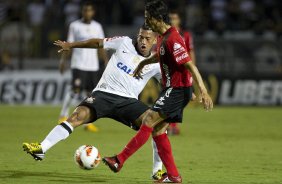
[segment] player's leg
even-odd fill
[[[152,175],[152,179],[157,180],[161,179],[161,178],[165,173],[162,169],[162,164],[163,164],[161,159],[158,153],[158,150],[155,142],[152,138],[152,146],[153,158]],[[134,123],[136,127],[140,127],[142,123],[142,121],[146,113],[141,114],[138,118]]]
[[[152,175],[152,179],[157,180],[161,179],[161,178],[165,173],[162,169],[163,162],[162,161],[159,155],[157,147],[155,142],[152,138],[152,142],[153,158]]]
[[[155,126],[162,121],[167,118],[157,112],[153,111],[149,109],[150,110],[147,110],[146,114],[142,122],[140,129],[137,133],[129,142],[121,152],[115,157],[104,157],[103,159],[104,163],[108,165],[110,169],[114,172],[119,172],[122,167],[125,161],[140,148],[146,143],[152,133],[154,125]]]
[[[181,176],[180,176],[173,157],[171,146],[170,142],[166,133],[167,127],[168,129],[169,124],[165,122],[161,122],[163,123],[160,123],[155,127],[152,135],[157,147],[159,155],[163,163],[167,170],[167,174],[162,176],[162,178],[158,180],[158,182],[167,181],[178,183],[182,181]]]
[[[74,128],[75,128],[94,119],[96,115],[91,110],[89,107],[85,106],[78,106],[74,111],[68,118],[67,120],[58,125],[54,127],[40,144],[36,143],[23,143],[23,147],[25,151],[33,156],[35,160],[41,160],[43,159],[46,152],[52,147],[60,141],[65,139],[73,132]]]
[[[78,99],[79,95],[82,90],[83,80],[83,74],[81,70],[76,69],[72,69],[71,72],[72,77],[71,86],[71,90],[67,92],[64,98],[62,107],[59,118],[59,123],[60,123],[66,120],[69,115],[69,110],[72,103],[75,99]]]

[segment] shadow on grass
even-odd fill
[[[85,175],[76,174],[68,173],[48,172],[27,171],[11,170],[3,170],[0,172],[0,176],[1,180],[8,179],[22,179],[30,177],[40,177],[39,179],[45,180],[50,182],[51,183],[58,183],[58,182],[62,183],[66,182],[67,183],[78,183],[76,182],[82,183],[87,182],[87,183],[91,182],[100,183],[107,183],[110,179],[106,177],[108,176],[103,176],[99,175],[97,178],[95,175],[95,178],[90,175],[86,178]]]

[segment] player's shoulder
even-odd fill
[[[190,31],[186,30],[187,31],[183,31],[183,36],[186,38],[192,38],[192,33]]]
[[[79,19],[77,20],[76,20],[72,22],[71,22],[69,26],[71,27],[80,25],[81,24],[81,20]]]
[[[128,42],[132,42],[132,39],[130,37],[126,36],[113,36],[115,37],[111,37],[105,38],[105,41],[113,41]]]
[[[98,27],[102,28],[102,24],[95,20],[92,20],[91,23],[92,26]]]

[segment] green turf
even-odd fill
[[[200,109],[192,109],[186,110],[181,135],[176,137],[171,137],[172,144],[176,162],[183,177],[184,183],[203,184],[276,184],[282,183],[282,108],[234,108],[221,107],[208,114]],[[61,142],[48,152],[44,161],[36,163],[30,156],[23,152],[21,146],[23,141],[41,141],[56,123],[56,118],[59,111],[59,107],[31,107],[9,106],[0,106],[0,141],[1,145],[0,156],[0,183],[11,184],[21,184],[46,183],[50,184],[65,183],[88,183],[139,184],[152,183],[150,179],[152,150],[149,143],[128,160],[121,172],[117,174],[112,173],[107,167],[102,164],[95,170],[87,171],[79,169],[75,164],[73,160],[74,151],[82,144],[91,144],[99,148],[101,154],[107,156],[119,152],[135,132],[120,124],[108,119],[99,120],[97,124],[101,131],[97,133],[85,132],[82,128],[78,128],[66,141]]]

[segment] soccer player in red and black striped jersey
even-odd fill
[[[163,89],[159,97],[151,109],[148,110],[142,122],[140,129],[137,133],[117,156],[109,157],[104,157],[103,161],[109,166],[112,171],[116,172],[120,171],[123,165],[128,158],[137,151],[140,147],[146,143],[152,133],[154,132],[153,138],[157,146],[159,155],[163,162],[163,163],[167,170],[167,174],[155,183],[181,183],[182,179],[175,164],[169,140],[166,131],[169,125],[169,122],[182,122],[183,109],[188,103],[192,96],[192,81],[194,79],[199,89],[205,110],[210,111],[213,107],[213,103],[205,87],[201,76],[196,66],[192,63],[183,39],[175,27],[173,27],[169,24],[168,11],[167,6],[160,0],[154,0],[147,3],[145,9],[145,17],[146,23],[153,31],[158,32],[161,36],[157,45],[157,54],[141,62],[135,70],[134,75],[135,76],[142,79],[142,70],[144,66],[150,63],[155,63],[159,62],[162,71]]]

